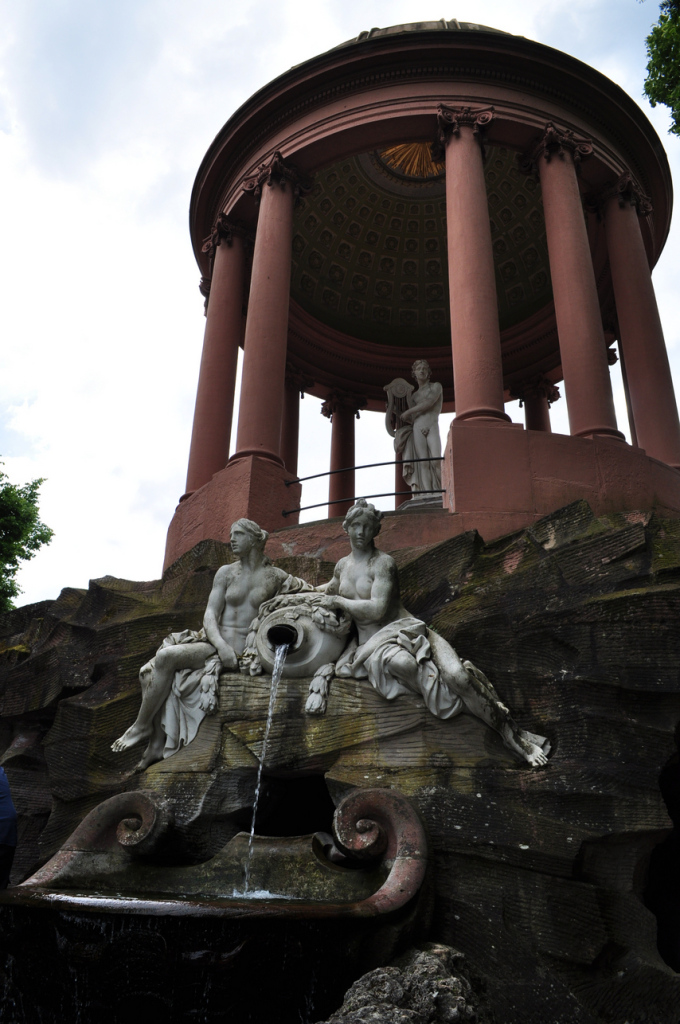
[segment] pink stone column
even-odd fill
[[[457,420],[489,417],[505,421],[510,420],[504,410],[504,391],[494,265],[487,198],[480,141],[483,129],[493,118],[493,111],[471,111],[468,107],[455,110],[440,105],[438,112],[439,142],[445,147],[447,239],[451,321],[451,336],[456,413]]]
[[[243,337],[244,249],[242,233],[229,224],[224,215],[220,215],[210,238],[204,248],[212,256],[212,272],[207,309],[207,316],[193,424],[186,487],[187,493],[191,493],[210,481],[214,473],[224,468],[228,460],[234,399],[238,349]]]
[[[294,476],[297,476],[298,468],[300,399],[300,390],[296,382],[287,376],[285,381],[284,402],[282,425],[281,454],[285,468]]]
[[[559,389],[548,379],[541,375],[514,387],[512,391],[512,396],[519,399],[524,408],[526,429],[550,433],[552,432],[549,409],[551,404],[560,398]]]
[[[261,199],[255,243],[246,328],[236,451],[233,459],[250,455],[263,457],[281,465],[281,434],[287,342],[292,249],[293,211],[297,188],[297,176],[276,153],[270,164],[262,167],[258,175],[243,187]]]
[[[322,414],[331,419],[332,426],[331,441],[329,488],[329,503],[328,512],[329,518],[344,515],[351,506],[355,495],[355,419],[359,409],[365,407],[367,399],[338,392],[331,392],[322,406]],[[333,472],[347,467],[348,472]]]
[[[525,426],[527,430],[536,430],[544,432],[552,433],[548,401],[546,395],[536,395],[525,399],[524,403],[525,413]]]
[[[287,364],[285,378],[284,401],[281,440],[281,456],[285,466],[292,475],[297,476],[298,470],[299,440],[300,401],[304,396],[304,392],[313,386],[314,380],[293,364]]]
[[[646,213],[652,207],[627,174],[615,184],[614,193],[604,200],[605,227],[619,326],[620,342],[623,353],[632,414],[638,445],[650,456],[680,469],[680,424],[668,358],[647,256],[640,228],[637,207],[642,206]]]
[[[556,316],[571,434],[588,437],[603,435],[624,438],[617,428],[601,314],[581,197],[576,175],[575,161],[593,151],[589,143],[578,143],[570,132],[558,131],[550,123],[532,157],[539,167]]]

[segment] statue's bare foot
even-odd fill
[[[503,728],[502,737],[507,747],[517,753],[533,767],[540,767],[546,765],[548,761],[548,754],[550,750],[550,743],[544,738],[520,729],[513,728],[508,722]]]
[[[134,770],[136,774],[144,771],[152,764],[162,760],[162,752],[163,748],[158,749],[157,745],[152,742],[147,747],[144,754]]]
[[[534,734],[525,730],[519,730],[520,733],[523,739],[538,746],[542,751],[547,760],[551,750],[551,744],[548,739],[537,734]]]
[[[128,728],[124,734],[120,737],[111,745],[111,749],[115,752],[121,752],[150,739],[152,730],[151,727],[144,727],[135,722]]]

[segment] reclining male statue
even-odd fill
[[[306,709],[308,713],[324,713],[330,679],[334,676],[366,679],[388,701],[407,693],[421,695],[430,712],[441,719],[449,719],[466,709],[500,734],[506,746],[534,767],[545,765],[550,748],[548,740],[519,728],[487,677],[468,661],[462,662],[448,642],[407,611],[401,601],[396,563],[393,558],[375,547],[374,539],[380,530],[383,514],[362,498],[348,510],[343,526],[349,537],[352,552],[337,563],[332,580],[316,589],[325,592],[329,606],[344,610],[354,621],[357,634],[334,665],[322,666],[312,682]]]
[[[166,636],[153,659],[141,667],[139,675],[142,691],[142,704],[136,720],[111,746],[116,753],[145,742],[146,748],[137,768],[141,771],[155,762],[168,757],[193,740],[204,717],[216,710],[218,678],[222,670],[239,672],[239,659],[243,655],[250,626],[262,603],[278,594],[312,590],[309,584],[271,565],[263,551],[269,534],[252,521],[242,517],[231,526],[231,547],[239,560],[217,569],[200,631],[186,630]]]

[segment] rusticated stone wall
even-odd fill
[[[428,715],[417,700],[403,697],[388,705],[365,683],[333,680],[325,718],[304,719],[305,681],[289,680],[281,690],[273,722],[268,798],[270,818],[284,828],[295,777],[323,777],[335,799],[352,786],[393,786],[412,798],[428,827],[434,860],[434,905],[430,939],[459,949],[483,984],[490,1011],[504,1024],[676,1022],[680,995],[680,915],[678,846],[669,812],[679,807],[676,729],[680,719],[680,524],[645,512],[595,517],[585,502],[576,502],[521,532],[487,544],[473,531],[418,552],[396,551],[406,607],[429,622],[490,677],[522,726],[548,735],[554,747],[547,768],[532,771],[511,756],[493,733],[467,715],[442,723]],[[100,579],[86,591],[64,591],[57,601],[17,610],[4,618],[0,709],[7,771],[21,817],[17,881],[49,857],[91,807],[123,787],[163,788],[177,803],[198,808],[186,816],[186,846],[202,857],[245,823],[268,704],[267,679],[223,675],[220,712],[204,723],[194,744],[140,776],[132,773],[138,752],[114,755],[109,744],[133,720],[140,699],[136,671],[169,630],[199,625],[215,567],[232,557],[224,546],[204,541],[152,584]],[[331,564],[300,558],[276,563],[314,582],[329,578]]]

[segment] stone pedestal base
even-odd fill
[[[247,456],[232,461],[222,470],[214,475],[210,482],[180,502],[175,512],[168,531],[164,564],[164,570],[200,541],[206,539],[229,542],[231,525],[237,519],[243,517],[253,520],[269,532],[298,523],[297,513],[284,518],[282,512],[300,505],[301,484],[285,485],[285,481],[291,479],[290,471],[272,461],[254,456]]]
[[[653,509],[672,517],[680,516],[680,471],[647,456],[643,450],[606,437],[590,439],[523,429],[520,424],[454,420],[451,426],[442,469],[443,509],[439,515],[435,504],[408,502],[398,512],[386,514],[379,545],[386,551],[422,547],[475,528],[486,541],[530,526],[535,520],[577,500],[586,499],[595,514]],[[228,542],[231,523],[243,516],[254,520],[273,534],[267,548],[270,557],[311,553],[334,561],[348,553],[341,517],[297,527],[297,514],[283,518],[282,512],[300,505],[301,485],[284,486],[291,475],[285,468],[255,455],[232,461],[203,487],[179,503],[169,528],[164,569],[204,539]]]
[[[497,534],[492,525],[497,517],[505,528],[503,532],[529,525],[533,519],[546,515],[576,500],[585,499],[596,514],[654,508],[665,513],[680,513],[680,472],[646,455],[644,451],[614,439],[599,437],[590,439],[523,429],[518,425],[454,421],[450,428],[443,466],[444,506],[451,512],[475,517],[474,525],[486,540]]]

